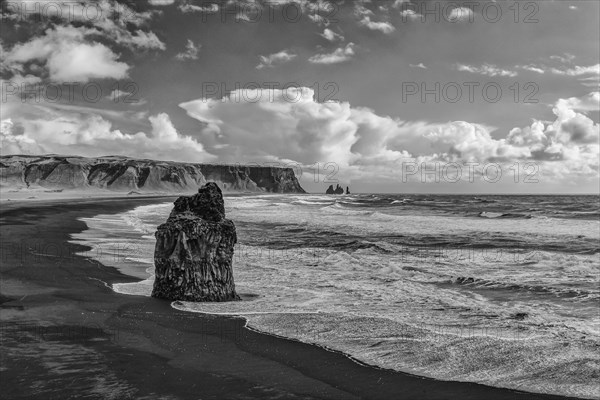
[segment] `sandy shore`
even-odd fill
[[[117,282],[130,282],[135,280],[110,267],[74,253],[85,251],[85,247],[69,243],[70,234],[87,229],[77,218],[125,211],[136,206],[169,200],[169,198],[115,198],[2,204],[0,213],[1,261],[0,265],[1,373],[2,398],[65,399],[75,398],[102,399],[313,399],[559,399],[564,397],[532,394],[468,383],[444,382],[358,364],[342,354],[290,340],[262,334],[246,329],[242,319],[187,313],[173,309],[168,302],[151,298],[122,295],[113,292],[108,285]]]

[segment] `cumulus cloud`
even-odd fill
[[[344,36],[341,35],[331,30],[332,29],[325,28],[323,34],[318,34],[327,40],[332,42],[337,40],[342,41],[344,41]]]
[[[318,161],[334,161],[348,166],[354,156],[351,149],[359,140],[357,133],[364,122],[355,119],[362,111],[352,109],[348,103],[329,102],[319,103],[314,100],[314,90],[307,88],[289,88],[291,89],[270,91],[258,90],[233,92],[222,100],[201,99],[179,104],[191,116],[206,125],[205,131],[228,145],[228,156],[238,159],[242,157],[253,159],[270,159],[274,156],[309,164]],[[254,98],[260,101],[248,102],[238,102],[237,98]],[[369,151],[368,141],[359,148]],[[367,112],[366,116],[376,116]]]
[[[364,18],[360,20],[359,24],[366,27],[371,30],[376,30],[381,32],[385,34],[390,34],[395,31],[395,27],[388,22],[380,22],[372,21],[369,16],[365,16]]]
[[[198,59],[199,47],[201,47],[199,44],[197,47],[191,39],[187,39],[187,42],[185,47],[185,51],[183,52],[178,53],[175,57],[176,59],[181,61],[190,60],[194,60]]]
[[[84,18],[83,22],[90,23],[96,28],[101,30],[107,38],[111,39],[120,45],[129,47],[134,50],[138,49],[147,50],[165,50],[166,46],[157,36],[154,32],[139,29],[148,24],[156,15],[160,15],[160,11],[154,10],[139,12],[126,5],[115,1],[102,0],[96,3],[101,12],[101,17],[90,21],[89,18]],[[134,27],[132,33],[130,26]]]
[[[403,21],[404,21],[408,20],[406,19],[415,20],[419,18],[422,18],[422,15],[418,13],[413,10],[410,9],[406,9],[402,11],[401,10],[400,15],[403,19]]]
[[[553,55],[549,57],[552,60],[558,61],[564,64],[572,63],[572,62],[575,58],[576,57],[572,54],[568,53],[564,53],[563,55]]]
[[[418,63],[420,64],[410,64],[408,65],[412,68],[427,69],[428,69],[423,63]]]
[[[130,67],[127,63],[120,61],[120,54],[113,48],[125,47],[135,51],[144,50],[164,50],[166,46],[155,33],[144,28],[161,11],[153,10],[138,12],[128,5],[111,0],[68,2],[53,2],[49,1],[34,3],[24,0],[18,0],[3,9],[3,18],[9,16],[8,20],[34,24],[41,17],[37,14],[44,13],[41,18],[48,19],[47,29],[40,35],[23,41],[3,50],[2,67],[3,73],[12,75],[11,80],[23,80],[25,67],[40,80],[47,78],[55,82],[75,81],[84,83],[94,79],[122,79],[128,76]]]
[[[308,61],[314,64],[333,64],[345,62],[350,60],[355,54],[354,47],[354,43],[350,42],[344,47],[337,48],[333,52],[329,53],[321,53],[310,57]]]
[[[584,66],[576,65],[574,64],[575,56],[569,53],[564,53],[561,55],[553,55],[549,57],[549,62],[560,65],[551,68],[546,66],[543,67],[544,71],[560,76],[571,77],[576,77],[584,86],[598,88],[600,81],[600,64]]]
[[[288,50],[284,50],[267,56],[260,56],[260,63],[256,67],[256,69],[261,69],[269,67],[273,67],[279,65],[292,61],[298,55],[292,53]]]
[[[316,14],[309,14],[308,16],[311,21],[320,26],[329,26],[330,22],[328,19],[320,15],[315,13]]]
[[[113,37],[116,43],[139,49],[143,49],[148,50],[152,49],[161,50],[165,50],[166,46],[157,36],[154,32],[148,32],[140,30],[137,30],[133,33],[119,29],[110,34],[107,37]]]
[[[361,18],[367,16],[374,16],[374,12],[371,10],[365,7],[364,4],[370,3],[367,1],[363,0],[359,0],[355,2],[354,7],[354,15],[357,17]]]
[[[175,3],[175,0],[149,0],[149,4],[153,6],[164,6],[171,5]]]
[[[553,112],[556,118],[553,122],[535,121],[528,127],[511,129],[507,139],[509,143],[522,146],[526,145],[530,150],[532,158],[540,160],[565,160],[573,162],[583,162],[598,154],[600,134],[599,125],[583,113],[590,111],[597,111],[600,106],[600,92],[594,92],[580,98],[558,99],[553,108]],[[595,166],[597,170],[598,163],[596,158]]]
[[[500,68],[494,65],[486,64],[481,65],[483,66],[474,66],[461,64],[457,64],[457,69],[460,71],[464,71],[488,76],[492,77],[499,76],[514,77],[518,75],[517,72]]]
[[[575,66],[571,68],[564,69],[552,68],[552,73],[560,75],[572,76],[591,75],[600,75],[600,64],[589,66]]]
[[[106,98],[110,100],[118,100],[124,97],[126,97],[130,95],[130,93],[119,89],[114,89]]]
[[[23,108],[14,108],[9,118],[2,119],[2,129],[0,142],[2,154],[42,154],[46,153],[73,154],[92,157],[109,154],[122,155],[158,159],[171,159],[191,162],[212,161],[216,157],[206,151],[202,143],[189,136],[182,135],[177,131],[166,113],[160,113],[148,118],[151,128],[150,132],[125,133],[118,129],[114,129],[111,122],[102,116],[90,110],[64,107],[55,107],[36,105]]]
[[[334,162],[350,176],[369,176],[387,169],[391,180],[402,162],[476,162],[480,163],[493,162],[510,164],[516,161],[547,162],[556,163],[547,170],[565,172],[568,167],[594,175],[598,170],[598,140],[598,125],[585,115],[577,112],[592,109],[599,96],[595,93],[584,97],[560,100],[554,105],[555,122],[534,121],[530,127],[512,129],[505,138],[494,138],[491,134],[493,127],[462,121],[434,124],[421,121],[405,121],[387,116],[382,116],[367,108],[353,107],[348,102],[331,102],[319,103],[314,100],[314,92],[308,88],[291,88],[286,91],[268,91],[254,90],[250,93],[233,92],[223,99],[199,99],[179,104],[189,116],[201,122],[204,127],[202,134],[214,142],[213,148],[222,149],[220,156],[228,161],[242,161],[291,160],[307,165],[317,162]],[[240,98],[251,98],[259,101],[239,102]]]
[[[0,120],[0,152],[2,155],[17,154],[44,154],[44,149],[37,144],[36,141],[22,134],[22,132],[18,132],[18,129],[22,131],[22,127],[16,127],[11,118]]]
[[[559,99],[556,104],[556,107],[563,110],[570,109],[577,111],[581,111],[585,112],[592,111],[600,111],[600,92],[593,92],[581,97],[574,97],[566,99]]]
[[[96,42],[86,42],[85,36],[91,33],[89,29],[66,26],[56,26],[55,28],[46,30],[44,35],[24,43],[15,45],[11,50],[4,52],[4,66],[9,69],[19,71],[24,63],[33,62],[43,64],[48,73],[50,79],[57,82],[65,82],[74,81],[85,82],[95,78],[108,78],[121,79],[127,77],[129,67],[126,63],[118,61],[119,56],[103,44]]]
[[[517,65],[516,68],[521,69],[532,72],[537,72],[535,73],[543,74],[546,72],[544,68],[540,66],[536,66],[536,65],[531,64],[529,65]]]
[[[395,0],[393,4],[392,5],[393,8],[400,8],[403,4],[407,4],[410,3],[410,0]]]
[[[571,55],[563,56],[551,56],[550,59],[557,60],[562,63],[569,64],[572,66],[551,67],[553,68],[543,65],[537,65],[533,64],[525,65],[517,65],[515,68],[521,69],[542,74],[549,72],[558,75],[573,77],[588,76],[582,79],[597,80],[600,75],[600,64],[585,66],[581,66],[573,65]]]
[[[509,167],[516,161],[536,162],[553,183],[555,177],[567,179],[574,176],[598,176],[600,127],[587,114],[599,110],[600,92],[594,92],[585,96],[559,99],[553,106],[554,121],[534,120],[530,126],[512,129],[503,137],[491,136],[495,128],[466,121],[454,121],[434,124],[423,121],[407,121],[379,114],[368,108],[351,106],[348,102],[317,102],[311,88],[291,88],[287,90],[258,89],[233,91],[222,99],[198,99],[179,104],[188,114],[202,125],[194,138],[179,133],[166,113],[158,113],[148,118],[150,129],[130,134],[114,128],[108,118],[114,119],[115,115],[75,106],[24,106],[17,100],[7,112],[3,112],[1,145],[3,153],[74,153],[86,156],[106,154],[120,154],[141,157],[200,162],[218,160],[222,162],[297,162],[306,166],[319,162],[335,162],[349,179],[396,179],[403,162],[427,163],[450,162],[503,163]]]
[[[76,25],[95,29],[87,31],[94,34],[102,33],[105,38],[132,49],[157,50],[165,50],[165,45],[154,32],[140,29],[161,12],[157,10],[152,10],[140,12],[135,10],[126,4],[111,0],[62,2],[58,1],[33,2],[29,0],[11,1],[7,7],[2,8],[8,12],[2,15],[10,19],[26,21],[30,18],[35,24],[39,14],[44,13],[43,18],[50,18],[67,26]],[[49,3],[48,7],[43,3]]]
[[[379,31],[385,34],[389,34],[395,31],[395,27],[391,23],[387,22],[378,21],[374,21],[370,18],[375,15],[373,11],[365,7],[364,4],[368,3],[368,1],[359,1],[355,3],[354,10],[354,15],[357,17],[359,25],[366,27],[369,29]]]
[[[453,161],[458,160],[465,162],[475,162],[493,160],[503,160],[503,161],[525,157],[528,155],[527,149],[523,149],[512,146],[503,139],[498,140],[491,137],[489,128],[480,124],[476,124],[463,121],[456,121],[438,126],[423,135],[432,144],[432,148],[438,150],[442,153],[446,153]]]
[[[589,87],[600,89],[600,76],[593,76],[591,77],[584,77],[577,80],[584,86]]]
[[[29,74],[23,75],[19,73],[15,73],[9,80],[4,80],[0,79],[0,83],[3,85],[0,89],[2,93],[2,102],[5,98],[6,92],[16,87],[21,87],[30,85],[34,85],[43,81],[40,77]]]
[[[469,8],[463,7],[458,7],[451,10],[446,19],[451,22],[463,22],[468,21],[472,22],[474,17],[473,11]]]
[[[205,4],[198,5],[192,4],[188,1],[185,1],[178,6],[179,10],[184,13],[194,13],[192,12],[201,13],[215,13],[219,11],[219,5],[215,3]]]
[[[298,12],[303,16],[308,16],[309,20],[321,26],[327,26],[330,22],[326,16],[332,16],[336,12],[336,7],[331,2],[323,0],[281,0],[267,1],[263,2],[254,0],[245,0],[238,2],[231,0],[225,3],[224,7],[228,7],[232,6],[239,11],[236,15],[236,20],[240,21],[256,22],[261,16],[265,16],[273,11],[272,9],[279,7],[285,7],[293,4],[293,8],[297,11],[290,11],[289,18],[295,18],[295,13]],[[240,11],[239,3],[243,5]],[[320,13],[327,14],[325,16],[318,14]],[[284,11],[277,10],[278,13]]]

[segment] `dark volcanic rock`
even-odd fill
[[[235,225],[231,220],[225,218],[225,211],[222,193],[217,184],[212,181],[201,187],[196,195],[179,197],[174,203],[174,207],[166,223],[159,226],[155,235],[157,240],[154,253],[155,269],[155,278],[152,296],[170,300],[199,301],[216,301],[239,300],[234,284],[232,262],[234,247],[237,240]]]
[[[178,198],[174,203],[174,207],[171,213],[171,217],[188,211],[205,220],[217,222],[225,218],[225,212],[224,203],[221,190],[215,182],[210,182],[198,190],[198,193],[193,196],[188,197],[184,196]]]
[[[337,195],[344,194],[344,191],[342,187],[341,188],[339,184],[337,184],[335,190],[331,184],[326,191],[326,194],[335,194]]]
[[[0,160],[0,187],[11,187],[20,188],[33,187],[75,189],[104,189],[127,192],[133,191],[148,192],[174,192],[178,193],[195,191],[209,181],[214,181],[225,191],[289,193],[306,193],[297,180],[293,168],[255,165],[231,165],[186,163],[137,159],[119,156],[110,156],[94,158],[88,158],[73,156],[48,155],[42,156],[15,155],[1,155]]]

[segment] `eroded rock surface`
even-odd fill
[[[225,211],[222,193],[217,184],[212,181],[201,187],[196,195],[179,197],[174,203],[174,207],[166,223],[159,226],[155,235],[157,240],[154,253],[155,271],[155,279],[152,293],[153,297],[171,300],[198,301],[217,301],[240,300],[235,290],[232,261],[235,244],[237,240],[235,225],[231,220],[225,218]]]
[[[234,192],[306,193],[297,180],[293,168],[288,168],[254,165],[229,165],[185,163],[139,159],[120,156],[109,156],[94,158],[52,155],[39,156],[19,155],[0,156],[0,187],[20,189],[26,188],[77,189],[105,189],[113,191],[133,192],[165,192],[178,193],[195,191],[209,181],[216,182],[224,191]]]

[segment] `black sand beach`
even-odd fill
[[[532,394],[468,383],[446,382],[360,365],[344,355],[314,346],[258,333],[244,328],[244,319],[186,313],[173,309],[167,301],[114,293],[108,285],[117,282],[132,282],[132,278],[88,258],[74,254],[87,249],[68,243],[71,234],[87,228],[77,218],[123,211],[138,206],[172,199],[159,198],[114,199],[66,201],[17,205],[4,203],[0,212],[2,251],[1,260],[1,374],[2,399],[57,399],[155,399],[418,399],[559,399],[564,397]]]

